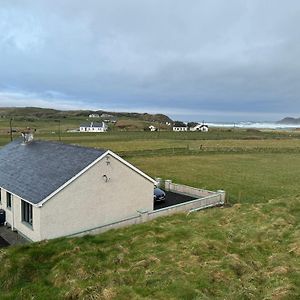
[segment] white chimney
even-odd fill
[[[29,128],[26,129],[28,130],[21,132],[22,134],[23,139],[23,143],[26,144],[31,143],[29,142],[33,141],[33,133],[31,129]]]

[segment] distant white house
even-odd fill
[[[99,114],[91,114],[90,113],[89,118],[99,118]]]
[[[155,126],[151,125],[149,127],[150,131],[157,131],[158,130]]]
[[[173,126],[173,131],[186,131],[189,129],[186,127],[180,126],[182,127]]]
[[[173,125],[173,131],[187,131],[188,129],[188,128],[187,124],[186,124],[182,122],[175,122]]]
[[[103,122],[100,123],[92,122],[91,123],[83,124],[80,125],[80,132],[106,132],[108,128],[108,126]]]
[[[209,128],[208,130],[208,125],[203,124],[199,124],[195,126],[190,128],[190,131],[195,131],[208,132]]]

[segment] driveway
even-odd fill
[[[0,247],[3,247],[11,245],[17,245],[24,244],[28,243],[28,241],[16,232],[11,230],[12,229],[5,227],[7,226],[0,226]]]
[[[9,243],[0,236],[0,248],[9,246]]]
[[[164,202],[156,203],[154,205],[154,210],[155,210],[171,206],[182,203],[197,199],[198,197],[193,197],[176,193],[172,192],[166,191],[166,199]]]

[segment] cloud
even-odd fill
[[[25,100],[21,97],[13,97],[15,93],[26,94],[27,106],[36,103],[60,107],[121,108],[129,111],[138,108],[159,112],[163,109],[170,113],[174,111],[198,112],[199,118],[206,112],[218,112],[226,118],[237,118],[240,113],[270,117],[283,113],[294,113],[300,109],[300,87],[298,83],[300,74],[300,63],[298,56],[300,52],[299,20],[300,5],[298,1],[234,1],[178,1],[138,0],[86,1],[72,0],[64,1],[1,0],[0,12],[0,104],[23,105]],[[49,91],[55,91],[50,98]]]
[[[29,106],[36,107],[51,108],[55,108],[64,110],[79,109],[83,108],[84,109],[88,109],[85,103],[79,102],[72,99],[67,100],[67,98],[65,95],[52,91],[47,91],[42,95],[37,94],[33,93],[22,92],[0,91],[1,107],[8,107],[13,106],[24,107]]]

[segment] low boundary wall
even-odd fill
[[[104,232],[111,229],[115,229],[128,226],[130,225],[143,223],[154,219],[158,217],[165,216],[181,212],[185,212],[189,213],[195,211],[201,210],[206,208],[218,206],[223,205],[225,201],[225,191],[221,190],[216,192],[199,189],[183,185],[175,184],[170,180],[166,180],[165,183],[166,190],[199,198],[189,201],[156,210],[150,211],[138,211],[137,214],[131,217],[101,226],[94,228],[86,230],[69,235],[70,237],[75,236],[81,236],[89,234],[94,235]]]
[[[184,194],[189,196],[200,197],[205,197],[209,196],[214,195],[217,193],[224,193],[224,191],[213,192],[213,191],[206,190],[192,187],[184,185],[172,183],[172,181],[170,180],[165,180],[165,190],[181,194]]]

